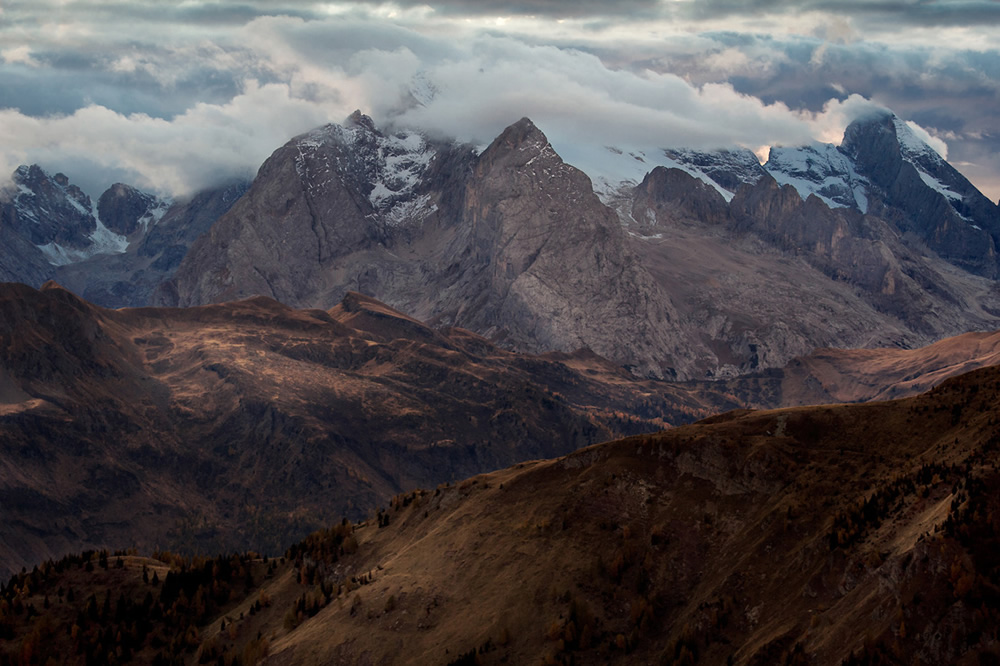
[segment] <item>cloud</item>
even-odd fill
[[[39,66],[39,64],[32,56],[30,47],[26,45],[22,45],[16,47],[0,50],[0,59],[7,64],[21,64],[33,67]]]
[[[569,161],[590,159],[592,146],[762,146],[819,140],[836,141],[853,114],[872,104],[887,106],[930,132],[985,173],[997,163],[975,147],[1000,134],[995,109],[1000,67],[992,33],[971,21],[990,16],[989,3],[943,2],[935,9],[904,2],[784,2],[532,0],[511,3],[488,0],[315,2],[310,0],[166,3],[143,1],[76,2],[42,0],[7,5],[0,21],[0,101],[0,168],[8,172],[21,162],[37,162],[87,181],[92,194],[118,179],[173,193],[184,193],[233,175],[251,174],[268,154],[295,134],[361,109],[381,123],[412,124],[482,145],[522,115],[532,117]],[[929,29],[904,15],[945,9],[955,13],[942,22],[946,36],[928,41]],[[414,105],[409,90],[416,89],[423,105]]]
[[[834,16],[869,21],[894,21],[897,25],[972,26],[1000,23],[1000,5],[989,0],[755,0],[687,0],[680,3],[687,15],[703,20],[715,20],[727,16],[766,16],[799,15],[811,12],[824,12]]]
[[[568,17],[619,16],[633,17],[637,14],[658,14],[661,3],[655,0],[453,0],[395,0],[393,4],[403,7],[430,6],[436,11],[445,14],[507,16],[516,15]],[[381,0],[355,0],[357,4],[378,5],[386,4]]]
[[[116,180],[125,179],[141,188],[167,194],[185,194],[239,176],[250,175],[267,156],[291,136],[330,120],[317,105],[290,97],[288,86],[280,84],[259,85],[250,81],[242,93],[225,105],[199,104],[169,121],[142,114],[124,115],[98,105],[86,106],[70,115],[39,118],[27,116],[15,110],[0,110],[0,145],[4,146],[0,167],[9,173],[21,162],[37,162],[54,171],[62,170],[94,196]]]
[[[558,149],[571,156],[580,143],[714,147],[736,143],[755,146],[768,142],[809,140],[809,129],[797,113],[780,103],[765,104],[724,84],[693,85],[673,74],[609,69],[597,56],[577,50],[530,45],[514,38],[478,35],[462,46],[443,50],[406,31],[381,38],[391,49],[365,48],[350,52],[336,36],[343,32],[363,33],[365,26],[328,24],[322,34],[331,46],[325,50],[315,37],[319,26],[296,19],[276,18],[253,21],[242,30],[247,43],[261,45],[251,53],[255,67],[280,81],[263,84],[248,79],[242,91],[226,103],[198,103],[174,117],[159,118],[143,113],[124,114],[94,103],[69,114],[37,118],[10,109],[1,113],[0,132],[4,168],[9,172],[20,162],[34,161],[69,172],[66,163],[79,164],[93,194],[109,183],[97,183],[100,175],[130,175],[138,186],[182,194],[257,167],[268,154],[292,136],[325,122],[339,121],[358,107],[380,122],[410,125],[484,145],[506,126],[527,114],[548,134]],[[423,105],[413,106],[409,93],[417,81],[429,81],[435,92]],[[120,57],[109,66],[125,70]],[[370,43],[360,35],[355,44]]]

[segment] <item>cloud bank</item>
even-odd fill
[[[521,116],[531,117],[569,162],[585,162],[598,146],[714,148],[737,144],[753,149],[819,140],[837,142],[850,119],[874,104],[890,108],[917,125],[993,199],[1000,195],[1000,130],[994,111],[1000,87],[1000,55],[994,47],[998,18],[995,3],[955,2],[701,2],[526,0],[517,3],[448,1],[432,3],[321,2],[40,2],[4,5],[0,22],[0,175],[26,162],[65,172],[94,196],[119,179],[162,194],[183,195],[236,176],[250,176],[268,155],[291,137],[326,122],[339,122],[357,108],[382,124],[409,125],[483,145]],[[947,40],[926,41],[931,22]]]

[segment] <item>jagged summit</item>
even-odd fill
[[[359,108],[349,115],[345,121],[344,126],[350,128],[359,127],[374,133],[377,132],[375,124],[371,117],[361,112]]]
[[[1000,275],[997,263],[997,247],[1000,242],[1000,210],[911,129],[906,122],[888,111],[859,118],[848,126],[839,150],[850,159],[855,170],[869,182],[868,196],[880,211],[896,210],[902,232],[913,231],[943,257],[970,271],[992,278]]]
[[[89,244],[88,238],[97,229],[90,198],[75,185],[71,184],[63,173],[50,174],[37,165],[22,165],[15,170],[12,177],[16,190],[11,202],[17,210],[21,228],[35,245],[54,247],[58,245],[76,249],[83,249]]]
[[[867,180],[858,174],[852,161],[834,145],[817,142],[807,146],[795,147],[772,147],[768,159],[763,168],[781,184],[790,184],[799,192],[803,199],[815,194],[831,208],[840,207],[854,208],[864,213],[868,211]]]
[[[516,122],[508,126],[501,134],[499,138],[505,141],[512,141],[516,143],[526,140],[538,139],[540,137],[548,141],[530,118],[523,117]]]
[[[713,184],[729,198],[742,186],[756,184],[766,173],[755,154],[750,150],[743,148],[733,148],[716,150],[668,149],[664,150],[664,154],[681,168],[697,178]]]
[[[418,224],[434,211],[428,199],[418,195],[417,191],[439,149],[421,133],[413,130],[402,130],[385,134],[377,128],[372,119],[356,110],[341,125],[329,124],[291,140],[298,150],[294,165],[302,181],[316,185],[315,181],[327,182],[334,173],[349,183],[358,195],[368,200],[376,216],[372,221],[382,230],[408,224]]]
[[[63,173],[50,174],[38,165],[22,165],[15,170],[11,178],[14,186],[8,201],[0,203],[6,210],[4,215],[11,230],[37,249],[49,266],[60,266],[82,261],[97,254],[123,252],[127,246],[127,240],[105,226],[96,214],[91,199]]]
[[[521,165],[526,165],[541,154],[562,162],[544,133],[528,117],[524,117],[509,126],[482,152],[484,160],[494,159],[497,155],[515,151],[519,156],[516,161]]]
[[[350,291],[365,292],[399,309],[440,325],[466,327],[517,349],[543,351],[588,346],[642,372],[661,375],[677,372],[673,354],[654,360],[656,347],[679,349],[684,345],[666,323],[674,318],[672,308],[626,250],[616,216],[595,197],[587,175],[564,162],[541,131],[526,117],[510,126],[480,155],[469,145],[431,141],[418,132],[371,130],[364,121],[328,126],[296,138],[270,156],[247,196],[190,252],[176,278],[177,305],[224,301],[260,292],[292,305],[328,308]],[[627,331],[645,331],[638,338]]]
[[[143,192],[132,186],[121,183],[115,183],[102,194],[97,203],[97,212],[100,220],[111,231],[124,236],[129,236],[141,227],[145,229],[159,221],[167,211],[171,202],[162,200],[151,194]]]

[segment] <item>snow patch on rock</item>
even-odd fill
[[[843,207],[859,209],[864,214],[868,209],[868,199],[865,193],[869,181],[858,174],[852,161],[832,144],[816,143],[807,146],[793,147],[773,147],[764,167],[780,185],[792,185],[804,200],[813,194],[818,197],[831,208]]]

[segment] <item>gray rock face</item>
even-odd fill
[[[754,184],[740,187],[728,205],[714,188],[676,169],[656,169],[634,190],[629,210],[641,233],[628,233],[633,251],[676,305],[690,348],[709,350],[696,367],[713,376],[738,374],[766,367],[778,367],[819,347],[917,346],[964,330],[996,328],[998,299],[994,282],[968,273],[928,252],[918,239],[902,236],[893,220],[866,214],[845,205],[829,207],[818,193],[802,198],[803,182],[782,185],[767,173]],[[838,161],[836,155],[822,164]]]
[[[471,281],[465,302],[454,314],[454,323],[509,342],[516,347],[536,350],[588,348],[642,372],[665,376],[687,373],[692,354],[677,331],[677,316],[668,296],[661,291],[628,250],[616,215],[596,198],[586,175],[561,161],[543,134],[526,118],[506,129],[477,160],[468,183],[460,223],[470,229],[470,238],[456,259],[474,252],[478,260],[469,267],[481,276],[479,281]],[[481,304],[470,309],[466,303]]]
[[[116,183],[103,193],[98,201],[97,209],[100,218],[105,226],[116,233],[127,236],[131,234],[139,228],[141,219],[151,212],[157,204],[157,200],[154,196],[140,191],[133,187],[120,183]]]
[[[746,149],[723,149],[712,151],[702,151],[686,149],[668,149],[664,151],[666,155],[680,164],[694,169],[705,174],[724,189],[735,193],[742,185],[752,185],[765,176],[766,172],[753,152]]]
[[[681,170],[655,167],[635,190],[631,204],[631,216],[643,230],[650,231],[667,228],[683,223],[708,224],[712,225],[728,223],[729,209],[727,202],[716,189]]]
[[[114,254],[99,254],[82,261],[56,267],[51,276],[62,285],[98,305],[112,308],[145,306],[155,300],[154,296],[173,275],[196,238],[207,232],[211,225],[236,202],[248,188],[248,183],[235,183],[202,192],[186,200],[175,202],[169,206],[128,186],[123,186],[126,198],[135,201],[150,201],[149,207],[137,218],[133,216],[141,208],[136,205],[124,219],[137,221],[129,237],[131,242],[125,252]],[[101,199],[102,203],[108,194],[120,186],[112,186]]]
[[[178,295],[172,302],[165,287],[163,303],[185,305],[224,301],[260,293],[297,306],[328,307],[350,290],[362,291],[425,320],[470,328],[513,347],[526,350],[573,349],[585,346],[645,373],[670,375],[676,371],[673,353],[663,354],[664,347],[681,350],[668,301],[628,252],[615,214],[598,201],[585,174],[563,162],[539,130],[526,119],[511,126],[477,158],[468,146],[436,144],[415,133],[381,134],[366,117],[354,116],[342,127],[332,125],[294,139],[265,162],[248,194],[195,245],[180,267],[171,290]]]
[[[51,176],[36,165],[19,167],[12,177],[17,190],[11,201],[14,211],[11,226],[36,246],[56,244],[76,249],[86,248],[90,243],[89,235],[96,230],[96,221],[93,215],[91,200],[77,186],[70,184],[67,177],[60,173]]]
[[[43,284],[50,276],[52,267],[45,255],[23,235],[19,231],[17,211],[11,204],[0,202],[0,282],[23,282],[31,284]]]

